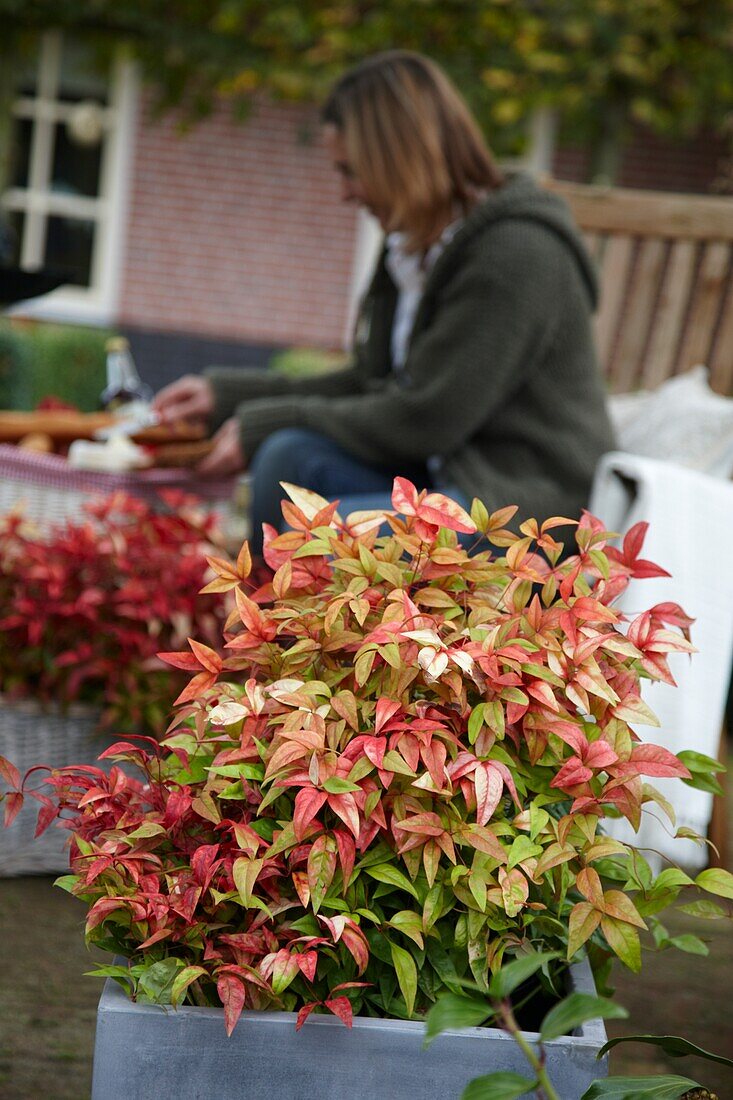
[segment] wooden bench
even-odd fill
[[[733,394],[733,198],[699,196],[589,186],[549,180],[545,185],[566,198],[600,271],[601,299],[595,325],[600,358],[611,392],[628,392],[638,389],[650,389],[702,362],[709,368],[711,388],[722,394]]]
[[[599,357],[611,393],[653,388],[700,363],[709,368],[711,388],[724,395],[733,394],[733,199],[599,187],[548,180],[545,186],[566,198],[600,272],[601,299],[595,322]],[[728,865],[730,823],[727,795],[715,797],[708,835],[720,854],[711,854],[711,865]],[[726,730],[722,733],[718,759],[724,762],[727,754]]]

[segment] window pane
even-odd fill
[[[13,128],[13,137],[10,148],[11,163],[8,178],[11,187],[27,188],[28,184],[31,140],[32,136],[32,120],[23,118],[15,118]]]
[[[87,287],[91,281],[91,264],[95,225],[94,221],[57,216],[49,216],[47,224],[46,248],[44,262],[47,266],[69,272],[69,283],[76,286]]]
[[[73,195],[96,196],[98,192],[101,157],[101,141],[91,145],[79,144],[70,137],[66,123],[55,126],[55,135],[51,190]]]

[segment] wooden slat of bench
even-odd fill
[[[714,349],[709,363],[711,388],[717,392],[726,395],[733,394],[733,277],[730,277],[727,295],[722,307],[721,321]]]
[[[639,386],[654,388],[681,371],[703,361],[711,370],[711,385],[721,393],[733,393],[733,198],[727,198],[607,188],[550,180],[544,184],[567,201],[596,261],[600,264],[601,301],[595,325],[600,362],[612,393]],[[651,240],[662,241],[669,254],[666,267],[659,268],[659,244],[647,253],[646,246]],[[663,281],[654,294],[652,284],[658,275]]]
[[[614,236],[609,239],[604,249],[601,272],[601,283],[603,290],[600,305],[595,324],[595,331],[600,360],[604,373],[608,372],[608,365],[614,344],[619,316],[624,299],[633,256],[633,238],[626,236]]]
[[[677,366],[678,371],[684,371],[699,363],[707,364],[721,305],[721,299],[730,261],[730,246],[726,243],[719,242],[707,244],[702,257],[691,307],[685,326],[685,331]]]
[[[679,195],[671,193],[608,188],[573,184],[562,181],[548,181],[546,185],[566,199],[571,206],[575,219],[583,231],[610,234],[624,234],[636,236],[657,236],[678,239],[733,241],[733,201],[727,198]]]
[[[614,387],[618,392],[627,392],[637,388],[653,310],[659,294],[659,282],[664,265],[666,250],[665,242],[657,237],[642,242],[636,261],[632,283],[628,290],[622,325],[612,364]]]
[[[683,240],[672,245],[654,318],[653,325],[642,369],[642,388],[653,389],[673,375],[676,359],[676,354],[685,317],[695,271],[696,245],[693,241]]]

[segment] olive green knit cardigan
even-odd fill
[[[366,462],[399,468],[438,455],[444,459],[445,478],[470,497],[479,496],[490,509],[517,503],[521,516],[577,515],[587,503],[595,464],[614,445],[592,339],[591,315],[596,303],[596,280],[586,249],[563,201],[539,188],[527,175],[516,175],[471,212],[431,269],[413,326],[404,370],[395,375],[390,360],[390,336],[397,294],[381,257],[361,308],[351,366],[330,375],[293,379],[266,371],[216,368],[206,371],[215,391],[214,427],[236,411],[244,453],[249,457],[266,437],[281,428],[304,427],[320,432]]]

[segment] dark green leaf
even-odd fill
[[[662,1036],[646,1035],[634,1035],[614,1038],[608,1041],[599,1052],[598,1058],[617,1045],[628,1042],[638,1042],[656,1046],[660,1048],[668,1055],[674,1057],[695,1056],[724,1065],[733,1067],[733,1060],[721,1055],[711,1053],[695,1045],[681,1037],[666,1035]]]
[[[540,1036],[543,1041],[548,1041],[570,1033],[574,1028],[591,1019],[627,1018],[629,1014],[625,1008],[611,1000],[586,993],[574,992],[552,1008],[545,1017],[541,1025]]]
[[[559,952],[536,953],[532,952],[504,965],[492,979],[489,986],[489,993],[492,998],[499,1000],[506,998],[515,989],[542,967],[546,962],[559,957]]]
[[[581,1100],[677,1100],[691,1089],[700,1087],[698,1083],[689,1079],[670,1075],[647,1077],[614,1077],[594,1082],[581,1098]]]
[[[393,963],[397,976],[400,988],[404,998],[407,1009],[408,1016],[412,1016],[417,989],[417,971],[414,959],[409,952],[393,943],[389,943]]]
[[[691,774],[691,778],[682,781],[687,785],[696,789],[720,795],[724,794],[723,789],[715,777],[715,772],[726,772],[726,767],[722,763],[703,754],[690,750],[686,750],[678,753],[678,759],[687,767]]]
[[[726,765],[720,761],[693,750],[684,750],[677,754],[677,756],[691,772],[703,771],[704,772],[727,772]]]
[[[356,783],[344,778],[334,776],[328,779],[323,783],[323,787],[328,793],[337,794],[359,791],[361,789]]]
[[[696,885],[708,892],[712,893],[725,898],[733,899],[733,874],[722,868],[709,868],[699,873],[695,879]]]
[[[683,934],[668,939],[667,944],[687,953],[704,956],[709,955],[709,950],[706,944],[697,936],[690,934]]]
[[[461,1100],[516,1100],[516,1098],[528,1095],[537,1087],[537,1081],[526,1078],[512,1072],[503,1071],[490,1074],[477,1078],[470,1082],[462,1095]]]
[[[442,996],[430,1010],[427,1017],[424,1046],[427,1046],[437,1035],[446,1030],[480,1026],[494,1013],[488,1000],[447,993]]]
[[[66,892],[71,893],[73,887],[79,879],[79,876],[71,874],[67,874],[59,877],[54,881],[53,885],[60,888]]]
[[[141,973],[138,984],[138,999],[144,1003],[171,1004],[171,992],[174,980],[178,972],[183,969],[185,964],[180,959],[169,957],[153,963]]]
[[[453,962],[447,951],[435,939],[428,939],[427,944],[427,958],[439,978],[449,990],[459,996],[461,996],[460,979]]]
[[[680,911],[701,919],[723,919],[726,915],[725,911],[719,904],[702,899],[702,900],[679,906]]]
[[[109,977],[119,981],[128,983],[130,987],[134,988],[134,980],[127,966],[115,965],[102,965],[91,971],[85,972],[83,976]]]
[[[402,889],[408,892],[417,900],[418,896],[416,889],[406,876],[397,868],[389,864],[383,864],[378,866],[365,868],[367,874],[381,883]]]

